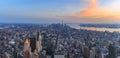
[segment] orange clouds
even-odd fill
[[[86,9],[79,12],[72,16],[78,18],[78,19],[83,18],[88,19],[92,19],[96,20],[101,19],[102,20],[103,18],[103,21],[107,20],[105,21],[109,20],[114,21],[120,21],[120,11],[117,11],[114,9],[106,7],[100,7],[98,4],[97,0],[90,0],[90,6]]]
[[[99,11],[97,1],[95,0],[90,0],[90,6],[86,9],[82,11],[81,11],[75,15],[77,17],[81,17],[85,16],[89,17],[97,15],[96,14],[96,12],[102,12],[100,11]]]
[[[90,8],[97,8],[98,7],[97,0],[90,0],[90,4],[91,4]]]

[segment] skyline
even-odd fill
[[[57,0],[50,0],[52,1],[44,0],[13,0],[7,1],[1,0],[0,3],[0,22],[7,23],[58,23],[62,21],[62,20],[66,23],[120,23],[120,16],[119,18],[120,12],[120,7],[116,7],[119,6],[120,6],[120,1],[118,0],[59,0],[61,1]]]

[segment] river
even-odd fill
[[[66,24],[72,28],[79,29],[89,30],[96,31],[105,31],[114,32],[117,31],[115,32],[120,32],[120,28],[102,28],[90,27],[82,27],[78,25],[80,24]]]

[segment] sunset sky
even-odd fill
[[[62,21],[62,20],[66,23],[120,23],[120,0],[6,0],[8,1],[4,0],[0,0],[0,22],[3,23],[1,22],[8,23],[57,23]]]

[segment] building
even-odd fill
[[[26,58],[30,58],[30,43],[28,38],[25,39],[24,48],[24,57]]]
[[[13,56],[12,54],[13,58],[18,58],[18,53],[16,52],[18,52],[16,47],[14,46],[12,49]]]
[[[63,55],[54,55],[54,58],[65,58],[65,56]]]
[[[42,56],[38,54],[43,53],[41,52],[42,50],[42,46],[41,42],[42,40],[41,35],[39,31],[37,31],[37,35],[36,38],[34,37],[28,39],[28,37],[26,37],[24,44],[24,57],[27,58],[38,58]]]
[[[108,49],[109,51],[109,55],[108,53],[109,58],[116,58],[115,46],[114,44],[110,44]]]
[[[95,58],[95,48],[93,46],[92,49],[90,51],[90,57],[88,58]]]
[[[84,58],[89,58],[89,48],[90,47],[86,46],[84,48]]]
[[[37,35],[36,42],[36,49],[39,53],[42,49],[42,44],[41,43],[42,39],[40,31],[37,31]]]
[[[30,42],[31,52],[35,52],[34,51],[36,48],[36,38],[30,38]]]

